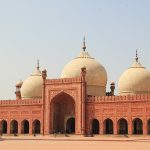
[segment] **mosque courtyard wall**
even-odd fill
[[[87,131],[91,131],[92,129],[92,124],[94,120],[98,120],[97,121],[99,125],[98,134],[122,134],[119,132],[124,132],[124,134],[131,134],[129,135],[136,134],[150,134],[150,94],[147,94],[143,95],[136,95],[130,96],[132,95],[124,96],[114,96],[94,97],[88,97],[86,107],[86,117]],[[112,126],[113,126],[111,130],[107,132],[106,121],[112,121]],[[122,121],[126,122],[121,125],[120,121]],[[120,131],[120,126],[122,126],[122,131]],[[135,131],[138,130],[140,131]]]
[[[42,99],[27,99],[23,100],[19,99],[21,100],[0,100],[0,131],[1,133],[10,134],[23,134],[26,132],[32,134],[34,133],[36,121],[39,121],[41,125],[40,126],[40,131],[42,128]],[[25,129],[26,127],[28,131],[25,131],[24,127]],[[6,129],[3,129],[4,128]]]
[[[85,110],[86,108],[85,117],[85,122],[86,134],[89,135],[92,133],[95,134],[115,134],[113,135],[120,134],[130,134],[128,135],[137,134],[143,134],[145,135],[150,134],[150,94],[142,94],[144,95],[124,96],[108,96],[98,97],[88,96],[85,103]],[[7,122],[7,132],[4,134],[26,134],[43,133],[43,106],[42,99],[28,99],[24,100],[0,100],[0,130],[2,133],[2,123]],[[75,126],[75,134],[82,134],[81,123],[82,118],[78,118],[80,113],[76,107],[76,111],[72,114],[68,114],[74,116],[76,121]],[[45,134],[53,133],[52,126],[49,124],[53,124],[53,120],[50,119],[51,113],[44,119],[45,123],[45,127],[44,130]],[[57,101],[57,96],[61,96],[61,93],[55,91],[55,97]],[[49,106],[46,111],[49,112],[51,111]],[[70,93],[74,93],[71,90]],[[29,128],[26,130],[23,128]],[[68,92],[68,96],[71,97],[70,96]],[[62,96],[61,99],[62,101]],[[26,126],[25,124],[26,121]]]

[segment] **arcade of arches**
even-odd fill
[[[61,93],[55,96],[50,102],[50,120],[48,121],[52,122],[52,133],[61,133],[76,134],[76,129],[78,124],[77,119],[75,107],[76,106],[76,102],[73,97],[66,93],[62,92]],[[113,120],[113,118],[109,117],[107,117],[102,120],[98,118],[87,117],[88,122],[86,123],[87,133],[98,134],[144,134],[145,126],[147,129],[147,133],[145,133],[150,135],[150,119],[148,119],[145,124],[145,120],[141,118],[133,118],[131,122],[126,118],[118,118],[117,120]],[[13,119],[10,121],[6,119],[1,119],[0,122],[0,133],[3,134],[42,134],[42,121],[39,119],[29,119],[23,118],[25,119]]]
[[[21,121],[21,134],[29,134],[29,130],[31,125],[32,123],[32,129],[32,134],[40,134],[41,132],[41,124],[39,120],[35,120],[30,124],[28,120],[24,119],[26,120]],[[10,131],[8,131],[8,122],[6,120],[2,120],[0,123],[0,133],[3,134],[9,134],[7,133],[14,134],[18,134],[19,129],[18,124],[19,121],[15,120],[12,120],[10,123]]]
[[[103,131],[99,131],[101,130],[100,128],[101,126],[99,120],[96,119],[92,119],[91,124],[90,133],[95,134],[101,134],[99,133],[106,134],[114,134],[114,122],[110,119],[108,118],[103,121]],[[117,124],[117,134],[129,134],[128,129],[128,121],[126,119],[122,118],[121,118],[116,122]],[[132,134],[143,134],[143,123],[141,119],[139,118],[135,118],[134,120],[133,118],[132,125]],[[150,134],[150,118],[147,122],[147,134]]]
[[[103,129],[102,133],[100,128],[101,126],[99,120],[98,120],[94,118],[91,122],[91,129],[90,133],[95,134],[101,134],[99,133],[108,134],[114,134],[114,122],[110,119],[108,118],[103,121]],[[54,129],[58,131],[55,132],[68,133],[75,133],[75,118],[73,117],[68,117],[67,116],[65,120],[65,113],[66,115],[68,111],[64,111],[63,115],[64,119],[64,120],[59,120],[61,126],[59,126],[58,120],[54,122]],[[31,123],[27,120],[23,120],[21,123],[21,133],[24,134],[29,134],[29,130],[31,125],[32,127],[32,134],[40,134],[41,132],[41,124],[39,120],[35,120]],[[132,122],[132,134],[143,134],[143,123],[141,119],[139,118],[135,118]],[[126,119],[122,118],[120,118],[117,122],[117,134],[128,134],[128,123]],[[18,121],[16,120],[12,120],[10,123],[10,134],[17,134],[18,132]],[[8,132],[8,123],[6,120],[2,120],[0,123],[0,129],[1,134],[7,134]],[[150,134],[150,118],[147,122],[147,134]],[[54,114],[57,115],[58,115],[58,118],[60,114]],[[70,113],[69,116],[71,113],[70,111]],[[71,109],[70,110],[71,112]]]
[[[141,116],[141,118],[135,117],[131,120],[128,120],[128,118],[119,118],[116,120],[112,118],[114,117],[106,117],[103,119],[99,119],[98,117],[93,118],[89,115],[88,119],[87,117],[86,132],[87,134],[91,133],[92,134],[140,134],[146,134],[150,135],[150,120],[149,118],[146,122]],[[78,123],[77,111],[75,108],[77,104],[73,97],[66,93],[62,92],[61,93],[57,95],[50,101],[49,105],[50,115],[50,119],[49,121],[51,122],[52,132],[48,132],[51,134],[52,133],[61,133],[76,134],[76,131]],[[25,119],[12,119],[11,121],[6,119],[0,119],[0,133],[3,134],[42,134],[42,123],[41,119],[29,119],[23,118]],[[146,128],[146,133],[145,131]]]

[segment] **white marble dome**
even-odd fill
[[[124,72],[121,76],[118,83],[119,95],[130,95],[141,94],[145,94],[150,93],[150,71],[148,70],[144,67],[138,62],[138,58],[136,58],[136,60],[131,67]]]
[[[72,60],[66,65],[62,71],[61,78],[70,78],[77,77],[81,75],[81,69],[82,67],[86,67],[86,74],[87,90],[87,94],[89,95],[98,96],[102,96],[106,95],[106,90],[107,78],[107,74],[105,69],[98,61],[93,58],[84,50],[82,50],[78,56]]]
[[[34,73],[33,73],[24,81],[23,82],[21,89],[21,95],[22,99],[35,98],[41,98],[42,96],[42,87],[43,81],[41,71],[40,72],[39,68],[37,68]]]

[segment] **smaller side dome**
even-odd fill
[[[23,83],[21,89],[21,95],[22,99],[33,98],[41,98],[42,96],[42,85],[43,83],[42,74],[39,68],[39,66],[38,66],[34,73],[31,74]]]
[[[150,71],[146,69],[146,68],[142,66],[140,62],[139,63],[137,55],[136,53],[136,57],[135,61],[136,60],[131,67],[124,72],[121,76],[118,83],[119,95],[129,95],[142,94],[146,94],[150,93]]]

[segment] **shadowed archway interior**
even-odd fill
[[[113,121],[110,119],[106,119],[104,122],[104,133],[107,134],[113,134]]]
[[[147,122],[147,132],[150,136],[150,118]]]
[[[95,134],[99,134],[99,121],[97,119],[93,119],[92,122],[92,133]]]
[[[126,119],[122,118],[123,119],[119,119],[118,122],[118,134],[128,134],[128,124]]]
[[[133,134],[143,134],[143,124],[141,119],[137,118],[133,120]]]
[[[24,120],[24,122],[23,120],[21,126],[22,124],[22,133],[24,134],[28,134],[29,132],[29,121],[28,120]]]
[[[36,134],[40,134],[41,133],[41,129],[39,128],[41,128],[41,124],[39,120],[34,120],[33,125],[33,133]]]
[[[66,126],[66,133],[75,133],[75,118],[73,117],[71,119],[70,117],[67,121]]]
[[[10,133],[13,134],[17,134],[18,132],[18,122],[16,120],[12,120],[10,124]]]
[[[73,128],[73,124],[75,124],[75,117],[71,118],[73,117],[71,116],[75,116],[75,103],[73,98],[69,95],[63,92],[61,93],[55,97],[54,98],[51,103],[51,120],[53,127],[52,126],[53,133],[62,133],[66,132],[67,128],[66,130],[66,124],[67,122],[68,126],[70,125],[71,132],[75,132],[75,125],[74,126]],[[70,119],[70,120],[68,119],[69,117]]]
[[[1,133],[4,134],[8,133],[7,132],[7,121],[6,120],[2,120],[0,125],[1,129]]]

